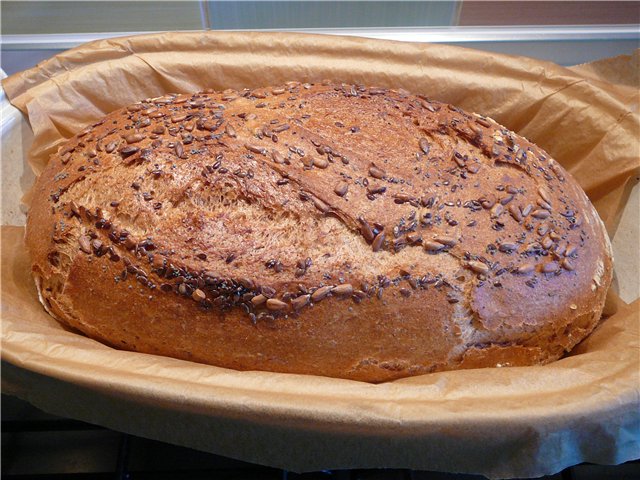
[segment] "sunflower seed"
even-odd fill
[[[373,195],[380,194],[386,192],[386,188],[385,186],[375,185],[371,185],[367,187],[367,190],[368,194]]]
[[[370,243],[373,241],[374,237],[373,231],[370,226],[368,222],[361,217],[359,217],[358,220],[360,223],[360,231],[363,236],[368,243]]]
[[[394,202],[397,204],[402,204],[408,202],[414,198],[409,195],[400,193],[401,194],[398,194],[394,195]]]
[[[547,210],[537,209],[539,210],[534,210],[531,214],[534,218],[541,219],[545,219],[549,217],[550,215],[549,211]]]
[[[479,164],[474,164],[470,165],[467,165],[466,168],[468,172],[474,174],[478,172],[480,168]]]
[[[314,291],[311,295],[311,301],[315,302],[319,302],[320,301],[329,295],[330,292],[333,287],[329,286],[323,286],[325,287],[321,287]]]
[[[495,204],[495,200],[491,198],[482,198],[478,201],[480,201],[481,205],[484,209],[491,209]]]
[[[480,274],[485,274],[489,272],[489,266],[484,263],[477,261],[468,261],[467,266],[473,271]]]
[[[547,204],[551,204],[552,202],[552,198],[550,193],[546,188],[542,187],[538,188],[538,193]]]
[[[418,234],[413,232],[406,234],[407,241],[411,244],[417,244],[422,242],[422,237]]]
[[[227,124],[225,127],[225,132],[229,137],[236,138],[237,135],[235,130],[232,125],[227,123]]]
[[[267,150],[266,149],[259,146],[254,145],[250,144],[244,144],[245,148],[250,151],[261,155],[265,155],[267,154]]]
[[[279,164],[283,164],[285,163],[285,159],[284,158],[280,152],[276,150],[273,150],[271,153],[272,158],[275,163]]]
[[[268,310],[275,311],[280,311],[288,309],[288,304],[280,300],[271,298],[266,301],[266,306]]]
[[[276,295],[276,290],[272,287],[268,286],[263,286],[259,289],[263,295],[268,298],[272,298]]]
[[[457,245],[458,241],[455,237],[441,235],[439,236],[434,237],[434,240],[439,243],[448,246],[452,246]]]
[[[312,201],[314,205],[317,209],[323,213],[327,213],[330,209],[329,205],[328,205],[323,201],[316,197],[312,197]]]
[[[372,250],[375,252],[379,251],[382,247],[385,239],[385,232],[381,232],[377,234],[373,240],[372,245]]]
[[[502,205],[506,205],[513,200],[514,196],[513,194],[509,195],[508,195],[500,200],[500,202]]]
[[[374,178],[379,179],[383,179],[385,175],[385,172],[374,165],[372,165],[369,169],[369,174]]]
[[[180,114],[178,115],[172,116],[170,120],[171,120],[172,123],[176,123],[184,121],[187,117],[187,114]]]
[[[541,236],[545,235],[548,231],[549,230],[549,226],[547,224],[543,224],[539,226],[537,230],[538,234]]]
[[[437,242],[431,241],[424,241],[423,244],[424,249],[431,252],[437,252],[443,250],[446,246],[442,244]]]
[[[128,157],[132,155],[140,150],[140,148],[135,146],[125,146],[119,150],[119,152],[124,158]]]
[[[518,249],[518,245],[514,243],[504,242],[506,243],[501,243],[498,248],[498,250],[504,253],[510,253]]]
[[[199,289],[195,289],[191,295],[193,300],[200,302],[206,300],[206,295],[203,291]]]
[[[312,161],[313,166],[314,166],[321,169],[326,169],[329,165],[327,160],[323,158],[313,158]]]
[[[496,203],[491,209],[491,218],[498,218],[503,212],[504,208],[502,204],[498,203]]]
[[[291,301],[291,304],[294,310],[298,310],[303,307],[309,304],[310,303],[311,295],[306,294],[297,297]]]
[[[569,271],[573,271],[575,268],[575,264],[568,258],[564,258],[562,261],[562,267],[567,270]]]
[[[342,197],[348,192],[348,183],[344,181],[339,181],[334,187],[334,193],[339,196]]]
[[[514,204],[513,204],[509,206],[509,211],[512,216],[517,222],[521,222],[523,220],[523,216],[519,207]]]
[[[567,245],[566,242],[561,242],[563,243],[559,243],[554,250],[554,252],[557,256],[561,256],[565,253]]]
[[[552,210],[552,206],[548,203],[541,199],[537,199],[536,202],[536,204],[542,208],[542,209],[550,211]]]
[[[542,246],[545,250],[549,250],[553,245],[553,241],[550,236],[546,236],[541,240],[541,244]]]
[[[141,141],[146,138],[146,135],[140,134],[133,134],[125,136],[125,141],[129,144],[137,143]]]
[[[84,252],[88,254],[92,253],[91,246],[91,240],[89,236],[84,235],[79,237],[79,241],[80,249]]]
[[[421,138],[419,141],[419,146],[425,155],[429,153],[430,149],[430,146],[428,140],[425,138]]]
[[[526,263],[524,264],[519,266],[515,271],[519,274],[528,274],[534,271],[535,269],[535,264],[531,263]]]
[[[183,145],[181,142],[177,142],[175,146],[175,154],[176,154],[178,158],[182,158],[184,154],[184,150]]]
[[[343,284],[332,288],[331,292],[334,294],[339,295],[351,295],[353,291],[353,288],[351,284]]]

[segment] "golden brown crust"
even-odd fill
[[[36,184],[36,199],[28,217],[27,242],[45,308],[64,323],[115,347],[188,359],[231,368],[315,374],[369,381],[381,381],[444,369],[544,363],[558,358],[596,327],[613,270],[607,236],[595,210],[574,180],[541,149],[487,118],[401,91],[332,84],[292,84],[250,91],[172,95],[146,101],[115,112],[69,140],[52,159]]]

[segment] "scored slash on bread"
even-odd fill
[[[27,240],[40,293],[47,310],[64,323],[116,347],[177,357],[232,368],[315,374],[374,381],[455,368],[544,363],[558,358],[596,327],[611,278],[611,255],[606,231],[584,193],[567,172],[538,147],[488,118],[405,91],[328,83],[315,85],[291,82],[281,87],[165,96],[141,102],[115,112],[74,136],[53,157],[36,185],[37,196],[28,217]]]

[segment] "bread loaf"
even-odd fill
[[[313,374],[376,382],[449,369],[543,364],[559,358],[592,331],[599,320],[612,274],[611,249],[605,229],[592,205],[574,179],[543,150],[489,118],[400,90],[323,83],[315,85],[290,82],[285,85],[251,90],[178,94],[148,99],[112,113],[64,143],[38,180],[28,220],[26,239],[41,300],[47,311],[64,324],[115,348],[168,356],[234,369]]]

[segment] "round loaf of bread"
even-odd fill
[[[175,94],[149,99],[119,110],[74,136],[58,150],[37,182],[26,233],[36,283],[45,309],[63,324],[116,348],[168,356],[235,369],[311,374],[376,382],[449,369],[543,364],[559,358],[591,332],[598,323],[612,275],[610,242],[598,214],[574,179],[543,150],[488,118],[400,90],[323,83],[318,85],[294,83],[252,90]]]

